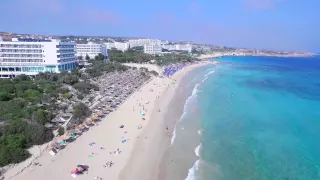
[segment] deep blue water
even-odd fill
[[[200,134],[201,143],[199,157],[200,161],[193,170],[196,171],[193,179],[218,180],[320,180],[320,57],[304,58],[251,57],[225,57],[218,60],[224,63],[215,67],[209,66],[199,70],[203,75],[197,89],[197,106],[200,123],[201,136]],[[203,80],[206,74],[207,79]]]

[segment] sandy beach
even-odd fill
[[[79,176],[74,179],[85,180],[92,179],[99,176],[103,179],[152,179],[152,172],[157,173],[157,164],[160,164],[160,159],[155,157],[143,156],[145,150],[152,151],[151,155],[164,152],[167,143],[170,142],[170,138],[174,123],[169,124],[167,131],[165,121],[161,121],[164,117],[168,105],[174,94],[175,90],[178,85],[180,80],[190,71],[197,67],[206,65],[209,62],[202,62],[202,63],[191,65],[178,72],[172,78],[164,78],[156,77],[142,87],[125,101],[117,110],[109,115],[97,125],[91,128],[75,141],[67,145],[65,149],[59,152],[55,157],[46,152],[36,160],[37,165],[33,165],[27,168],[22,172],[14,176],[15,173],[14,168],[5,173],[5,179],[22,180],[54,180],[58,179],[63,180],[72,179],[70,172],[79,164],[84,164],[89,166],[89,172]],[[102,166],[111,160],[114,164],[111,168]],[[127,138],[126,142],[122,143],[120,138]],[[158,140],[160,142],[150,142],[148,139]],[[146,114],[144,116],[140,115],[142,111]],[[148,167],[148,173],[144,173],[147,169]],[[119,127],[124,124],[124,128]],[[118,153],[113,153],[118,149]],[[148,145],[148,148],[143,147]]]

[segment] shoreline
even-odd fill
[[[120,174],[129,162],[130,158],[135,155],[132,152],[138,139],[137,137],[144,132],[147,127],[155,122],[152,118],[155,110],[159,101],[165,101],[170,100],[167,96],[163,96],[168,92],[169,85],[181,78],[191,70],[197,67],[212,64],[209,62],[202,62],[185,67],[174,74],[172,78],[163,78],[155,77],[145,84],[123,103],[116,111],[105,117],[103,121],[86,132],[74,142],[69,144],[65,149],[60,152],[55,156],[51,156],[47,151],[36,160],[38,165],[33,164],[17,175],[13,177],[13,170],[8,170],[4,175],[5,179],[28,180],[46,179],[47,180],[62,179],[71,179],[70,172],[73,169],[79,164],[85,164],[89,165],[89,172],[76,178],[77,179],[92,179],[97,176],[106,179],[118,179]],[[110,168],[105,169],[101,166],[111,159],[115,164]],[[109,153],[113,151],[119,147],[121,153],[116,156]],[[146,120],[143,121],[139,111],[144,111],[146,115],[144,116]],[[124,136],[127,140],[127,143],[121,143],[120,139]],[[96,142],[95,148],[87,145],[91,142]],[[121,125],[125,125],[123,129],[118,128]],[[172,92],[176,88],[172,86]],[[141,125],[142,129],[136,128]],[[93,154],[93,158],[89,157]],[[98,148],[103,147],[103,150]]]
[[[185,100],[190,94],[187,92],[188,96],[175,98],[186,92],[181,92],[181,84],[183,80],[188,74],[189,72],[206,65],[210,64],[214,64],[217,62],[208,62],[204,63],[201,63],[187,67],[181,71],[177,72],[172,78],[172,83],[168,87],[163,94],[164,98],[157,101],[154,111],[152,113],[152,122],[149,123],[146,129],[142,132],[140,137],[135,144],[130,159],[123,170],[121,172],[119,178],[121,180],[137,179],[142,180],[156,180],[160,179],[163,180],[161,167],[164,162],[165,153],[171,145],[172,138],[176,123],[178,122],[183,112]],[[174,109],[174,113],[168,112],[168,108]],[[155,111],[160,108],[161,112]]]
[[[231,54],[217,53],[213,53],[211,54],[203,54],[196,58],[198,58],[204,60],[215,58],[228,57],[241,57],[245,56],[264,57],[287,57],[285,58],[293,57],[297,57],[295,58],[302,57],[300,58],[306,57],[304,58],[310,57],[314,57],[318,55],[319,54],[312,54],[314,53],[308,54],[293,54],[281,55],[269,54],[271,55],[265,54]]]

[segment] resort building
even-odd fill
[[[144,45],[144,53],[149,54],[157,54],[162,53],[162,49],[161,45],[157,44],[153,44],[155,45]]]
[[[186,51],[190,53],[191,53],[192,49],[192,45],[190,44],[165,44],[161,46],[163,47],[161,48],[166,49],[170,51]]]
[[[82,56],[84,60],[87,54],[92,59],[99,54],[101,54],[105,56],[105,59],[108,59],[107,49],[105,44],[101,44],[91,43],[92,42],[85,44],[77,44],[76,47],[76,55],[77,57]]]
[[[127,42],[108,42],[110,43],[105,43],[107,48],[107,49],[111,49],[114,48],[118,50],[123,51],[123,52],[128,50],[129,48],[129,43]]]
[[[5,78],[14,77],[21,74],[30,75],[35,75],[41,72],[53,72],[58,73],[61,71],[76,69],[77,65],[77,59],[75,55],[76,51],[75,50],[76,43],[67,43],[58,41],[54,39],[50,40],[32,39],[24,39],[12,38],[12,41],[0,41],[0,78]]]
[[[150,45],[159,45],[161,44],[161,40],[157,39],[131,39],[127,42],[129,42],[130,48],[139,46]]]

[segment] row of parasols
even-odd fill
[[[49,145],[49,154],[54,155],[60,150],[64,148],[67,144],[68,142],[72,142],[77,139],[77,137],[81,135],[84,131],[87,131],[90,127],[95,125],[97,123],[102,120],[102,116],[105,114],[101,111],[98,111],[90,117],[86,118],[84,122],[82,124],[78,125],[73,129],[69,130],[63,135],[59,137],[53,142]]]

